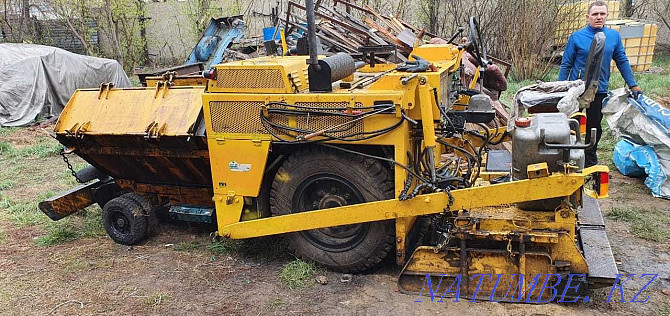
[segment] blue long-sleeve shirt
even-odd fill
[[[606,37],[604,52],[601,67],[601,74],[599,78],[598,93],[607,93],[609,84],[610,74],[610,66],[613,58],[628,87],[632,87],[637,85],[619,33],[615,30],[606,27],[598,29],[588,25],[586,27],[574,32],[569,38],[565,49],[560,68],[558,81],[582,79],[585,69],[585,65],[592,40],[595,34],[600,31],[604,32]]]

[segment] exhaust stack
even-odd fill
[[[306,0],[307,28],[309,55],[307,62],[308,66],[309,88],[309,92],[332,92],[332,83],[347,77],[351,75],[355,72],[356,66],[354,59],[350,55],[343,53],[339,53],[321,60],[318,59],[317,43],[315,19],[315,9],[313,0]]]

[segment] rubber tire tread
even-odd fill
[[[289,156],[279,169],[272,184],[270,195],[270,202],[272,214],[276,216],[290,213],[292,203],[291,199],[300,182],[314,174],[313,170],[324,171],[329,171],[350,181],[361,193],[368,202],[379,200],[390,199],[394,197],[394,182],[392,173],[377,160],[357,155],[326,148],[309,148]],[[285,237],[289,250],[302,259],[308,260],[330,269],[345,273],[360,273],[374,268],[395,250],[395,230],[394,221],[389,220],[369,223],[370,227],[367,234],[361,243],[352,249],[342,252],[328,252],[309,243],[301,233],[287,233]]]
[[[111,200],[103,207],[102,215],[103,225],[109,236],[117,243],[125,245],[134,245],[145,239],[148,234],[148,221],[141,204],[134,200],[129,194],[135,194],[133,193],[127,193]],[[112,225],[111,213],[115,211],[121,211],[130,221],[131,228],[129,234],[125,235],[119,233]]]
[[[132,192],[124,194],[124,195],[133,200],[141,206],[144,212],[145,216],[147,216],[148,226],[147,237],[157,233],[159,224],[157,215],[154,207],[150,199],[137,193]]]

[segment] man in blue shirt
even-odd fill
[[[559,81],[581,79],[584,74],[585,66],[592,39],[597,32],[603,32],[606,37],[605,45],[597,92],[594,99],[586,111],[587,121],[587,128],[586,139],[590,139],[591,128],[597,128],[596,145],[590,149],[585,151],[585,167],[592,166],[598,163],[596,151],[602,132],[601,124],[602,118],[602,102],[607,95],[610,76],[610,66],[613,58],[620,72],[636,100],[642,93],[636,82],[619,33],[615,30],[604,27],[608,13],[606,1],[595,1],[590,3],[586,17],[588,24],[585,28],[575,31],[569,38],[564,53],[558,78]]]

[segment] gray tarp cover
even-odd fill
[[[131,83],[119,63],[115,60],[79,55],[54,47],[29,44],[0,44],[0,126],[19,126],[31,124],[37,116],[48,118],[58,116],[76,89],[87,88],[97,88],[102,82],[113,82],[116,87],[129,87]]]

